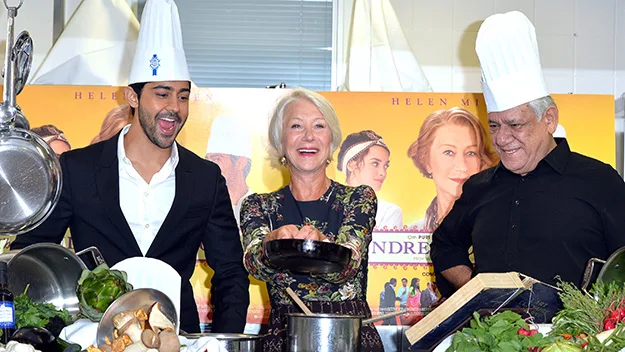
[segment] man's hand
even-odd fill
[[[472,269],[470,267],[463,265],[458,265],[445,270],[441,271],[441,273],[447,281],[457,289],[461,287],[469,281],[470,281],[472,273]]]

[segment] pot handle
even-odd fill
[[[397,316],[408,312],[405,310],[399,310],[401,311],[397,311],[385,314],[372,318],[364,319],[362,322],[362,326],[385,319]]]
[[[106,264],[106,262],[103,257],[103,256],[97,247],[92,246],[76,253],[83,262],[88,269],[91,270],[95,269],[98,266],[102,264]]]
[[[591,258],[588,262],[585,269],[583,276],[582,284],[581,288],[583,292],[592,297],[588,292],[587,289],[592,277],[595,262],[596,263],[605,264],[606,262],[607,261],[596,258]]]

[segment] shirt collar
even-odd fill
[[[126,156],[124,144],[124,137],[128,132],[131,125],[127,125],[121,130],[118,141],[117,156],[119,161],[127,165],[131,165],[130,160]],[[179,161],[179,156],[177,144],[174,140],[171,150],[171,154],[168,160],[172,167],[172,170],[176,168]]]
[[[554,138],[556,142],[556,147],[539,162],[536,168],[537,169],[541,167],[541,165],[549,165],[552,169],[561,174],[563,174],[565,170],[567,162],[571,153],[570,148],[566,139],[564,138]],[[512,173],[506,169],[502,162],[500,161],[495,168],[495,170],[492,174],[491,179],[500,173],[505,172]],[[530,173],[534,172],[533,169]]]

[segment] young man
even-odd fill
[[[128,257],[145,256],[162,260],[177,270],[182,279],[180,328],[187,332],[199,332],[199,319],[190,279],[194,270],[198,248],[203,243],[208,263],[215,273],[212,279],[213,332],[243,333],[249,300],[247,273],[242,264],[242,248],[225,181],[216,165],[197,156],[174,141],[187,119],[189,110],[190,79],[183,47],[177,7],[172,0],[148,0],[143,12],[137,49],[125,98],[133,109],[133,122],[113,138],[84,148],[63,153],[60,158],[63,175],[62,195],[53,212],[43,224],[29,233],[17,237],[10,248],[21,248],[36,242],[60,242],[69,226],[76,251],[93,245],[100,249],[109,267]]]

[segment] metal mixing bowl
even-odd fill
[[[143,307],[147,313],[148,308],[156,302],[160,303],[162,311],[167,318],[172,321],[176,328],[176,333],[178,333],[178,327],[177,323],[178,319],[176,310],[174,305],[167,295],[160,291],[153,289],[141,288],[128,292],[117,299],[109,306],[103,315],[98,326],[97,333],[97,345],[105,344],[105,336],[112,340],[113,336],[114,327],[112,319],[116,314],[124,311],[135,310]]]

